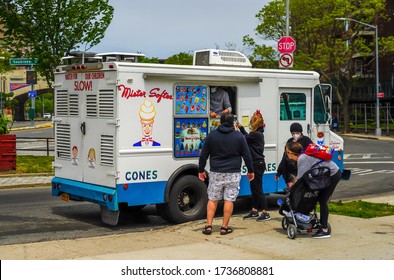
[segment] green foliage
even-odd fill
[[[16,170],[14,173],[20,174],[21,173],[50,173],[54,172],[52,165],[53,160],[54,162],[54,157],[52,156],[39,156],[19,155],[21,156],[17,156],[16,163]]]
[[[193,63],[193,55],[189,53],[181,52],[181,53],[171,56],[164,60],[164,64],[168,64],[185,65],[192,65]],[[139,62],[144,63],[152,63],[156,64],[160,63],[159,59],[156,57],[150,58],[144,57],[139,59]]]
[[[145,57],[141,57],[143,58],[139,58],[139,62],[142,63],[150,63],[157,64],[159,63],[159,59],[156,57],[151,58]]]
[[[9,63],[9,59],[11,58],[11,54],[1,47],[1,44],[0,47],[0,74],[5,73],[12,70],[13,68]]]
[[[372,218],[386,216],[394,215],[394,206],[392,205],[381,203],[372,203],[359,200],[360,201],[345,202],[347,203],[338,202],[333,203],[332,201],[329,205],[329,209],[330,213],[340,215],[363,218]]]
[[[12,122],[8,120],[8,119],[6,115],[0,115],[0,134],[9,134],[10,131],[12,126]]]
[[[4,38],[0,38],[0,49],[8,49],[17,57],[39,58],[39,62],[35,67],[38,72],[47,79],[50,88],[54,79],[54,70],[56,66],[60,64],[61,58],[71,50],[78,49],[82,47],[86,50],[99,43],[111,21],[113,16],[113,7],[108,4],[108,0],[44,0],[40,1],[34,0],[6,0],[0,2],[0,22],[3,26]]]
[[[166,59],[164,63],[167,64],[186,65],[192,65],[193,63],[193,55],[189,53],[181,52],[181,53],[171,56]]]

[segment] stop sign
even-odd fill
[[[296,41],[290,36],[283,36],[278,42],[278,51],[281,53],[292,53],[295,51],[296,47]]]

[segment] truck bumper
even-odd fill
[[[52,180],[52,196],[62,196],[62,200],[85,201],[95,203],[100,205],[105,206],[110,210],[115,211],[119,211],[117,193],[116,189],[77,181],[54,177]]]

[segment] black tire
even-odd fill
[[[165,212],[163,216],[173,223],[183,223],[203,218],[206,214],[207,202],[208,198],[207,193],[207,186],[197,176],[187,175],[176,181],[170,192],[169,201],[167,204],[163,204],[164,212]]]
[[[331,227],[330,223],[327,223],[328,230],[328,234],[331,234]]]
[[[287,230],[289,224],[287,218],[288,217],[283,217],[282,220],[281,224],[283,229],[286,230]]]
[[[287,236],[291,239],[295,239],[296,237],[297,232],[297,228],[296,226],[291,224],[291,225],[288,226],[287,231]]]

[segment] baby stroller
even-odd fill
[[[279,206],[280,204],[279,213],[283,216],[282,221],[282,228],[287,231],[287,236],[291,239],[295,239],[298,232],[299,233],[306,233],[313,234],[317,232],[320,226],[320,221],[316,209],[318,192],[328,186],[330,178],[330,169],[324,166],[312,167],[309,171],[308,171],[299,179],[296,182],[291,188],[287,188],[285,201],[278,201]],[[331,232],[331,227],[328,223],[328,231]]]

